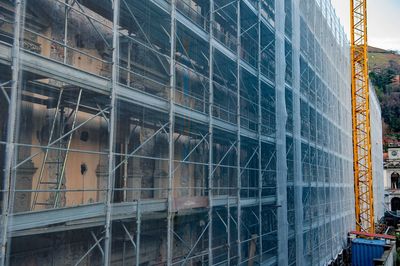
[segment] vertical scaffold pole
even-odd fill
[[[113,0],[113,47],[112,60],[111,95],[110,94],[111,102],[110,101],[111,108],[109,122],[109,142],[108,165],[108,180],[107,187],[106,210],[105,238],[104,251],[104,265],[111,265],[111,255],[112,233],[112,224],[111,219],[112,203],[114,184],[114,167],[115,163],[114,156],[114,151],[115,129],[117,116],[116,103],[116,90],[118,79],[119,40],[119,35],[118,31],[120,0]]]
[[[173,205],[173,187],[174,165],[174,130],[175,116],[174,118],[175,108],[174,102],[175,96],[175,62],[176,40],[176,0],[171,0],[171,19],[170,42],[170,87],[169,110],[169,156],[168,179],[168,201],[167,242],[167,265],[172,265],[173,247],[173,234],[172,234],[174,218]]]
[[[9,218],[11,211],[15,186],[15,170],[12,170],[13,163],[15,162],[15,147],[14,143],[16,134],[17,104],[19,91],[21,90],[21,86],[19,78],[20,76],[20,44],[22,37],[22,23],[24,7],[25,2],[22,0],[16,0],[15,3],[14,32],[14,40],[12,50],[12,67],[11,93],[8,111],[7,132],[7,139],[5,155],[5,163],[3,171],[4,180],[3,183],[4,185],[2,213],[0,227],[1,225],[1,242],[0,265],[3,266],[6,264],[6,256],[8,252],[7,243],[9,238],[8,233]]]
[[[240,154],[241,146],[241,117],[240,90],[241,86],[240,81],[241,83],[240,74],[240,65],[241,43],[241,1],[239,0],[237,3],[237,53],[237,70],[236,74],[237,82],[237,113],[236,111],[237,119],[237,147],[236,151],[237,177],[237,233],[238,255],[237,253],[238,259],[238,264],[241,264],[242,257],[241,246],[241,201],[240,197],[241,189],[241,158]]]
[[[262,10],[261,1],[258,1],[258,50],[257,55],[258,53],[257,64],[257,76],[258,82],[257,80],[258,90],[258,198],[259,202],[258,211],[258,224],[259,222],[258,230],[259,256],[259,260],[261,264],[263,262],[263,258],[262,254],[263,250],[262,239],[262,183],[264,170],[263,172],[262,167],[262,139],[261,141],[262,133],[262,110],[261,105],[262,101],[261,80],[261,59],[262,61],[261,54],[261,12]]]
[[[208,128],[209,138],[208,145],[209,149],[208,160],[208,190],[209,208],[208,212],[209,222],[208,235],[209,239],[208,242],[209,248],[208,246],[209,266],[213,265],[212,243],[213,237],[212,230],[213,226],[212,222],[213,216],[212,214],[213,210],[212,208],[213,204],[213,168],[213,113],[214,94],[213,87],[214,61],[213,34],[214,12],[214,0],[210,0],[210,6],[209,37],[209,100],[209,123]],[[228,249],[228,261],[229,259],[229,247]]]

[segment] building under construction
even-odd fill
[[[14,265],[324,265],[335,259],[345,245],[347,232],[355,227],[351,118],[350,53],[348,42],[329,0],[6,0],[0,0],[0,115],[1,213],[1,261]]]

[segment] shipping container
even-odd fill
[[[385,240],[370,240],[358,238],[352,240],[352,266],[373,266],[374,264],[373,260],[381,258],[384,252]]]

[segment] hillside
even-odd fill
[[[400,64],[400,56],[398,53],[391,51],[384,50],[379,48],[371,47],[370,46],[368,50],[369,54],[369,64],[370,70],[382,69],[390,67],[390,63],[391,61],[396,62],[399,66]]]
[[[373,47],[369,47],[369,57],[370,79],[374,86],[380,102],[382,110],[382,115],[384,122],[384,142],[400,141],[400,84],[399,80],[400,70],[400,53],[393,51],[389,51]]]

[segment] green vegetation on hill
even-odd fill
[[[400,75],[400,53],[393,51],[389,51],[373,47],[369,47],[369,63],[370,73],[369,75],[381,104],[382,114],[384,122],[387,126],[384,127],[384,136],[390,135],[394,135],[398,136],[400,132],[400,83],[396,81],[396,76]]]

